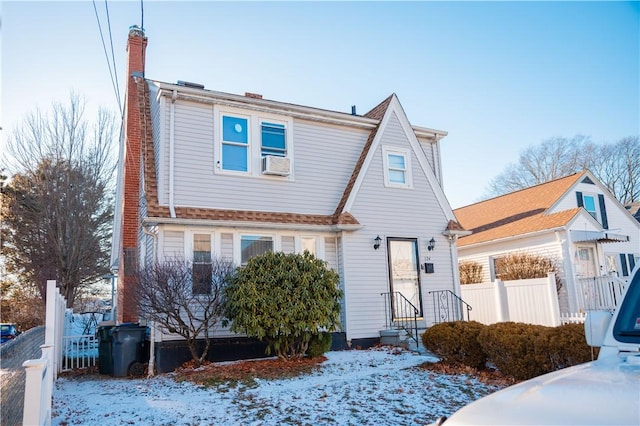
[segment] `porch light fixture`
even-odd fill
[[[434,250],[435,246],[435,239],[432,237],[428,244],[427,249],[430,251]]]
[[[374,243],[373,248],[376,250],[378,250],[380,247],[382,239],[379,235],[374,239]]]

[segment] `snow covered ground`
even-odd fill
[[[255,385],[220,385],[207,388],[190,383],[174,381],[170,373],[149,379],[118,379],[106,376],[90,375],[58,379],[54,386],[52,425],[120,425],[124,424],[147,425],[275,425],[280,424],[305,425],[426,425],[443,415],[448,415],[460,407],[498,389],[465,375],[443,375],[414,367],[426,361],[436,361],[434,357],[384,348],[333,352],[326,353],[327,359],[316,372],[295,378],[276,380],[257,380]]]

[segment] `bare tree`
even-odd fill
[[[179,258],[175,258],[161,262],[150,263],[140,269],[136,276],[137,300],[140,316],[152,321],[169,332],[177,334],[186,340],[196,368],[206,359],[210,345],[210,332],[222,319],[224,308],[223,290],[228,280],[235,272],[235,264],[226,260],[215,258],[209,263],[192,263]],[[201,350],[197,339],[204,339],[204,346]]]
[[[640,136],[624,138],[616,143],[602,146],[599,151],[597,157],[597,161],[594,161],[591,167],[591,171],[605,184],[614,197],[615,197],[623,204],[627,204],[640,201]]]
[[[115,161],[110,154],[116,128],[114,116],[101,109],[92,127],[84,118],[84,103],[78,95],[71,94],[68,104],[54,103],[50,115],[44,115],[37,111],[28,115],[20,127],[16,128],[8,142],[7,157],[2,159],[13,175],[2,188],[2,252],[8,272],[18,277],[22,285],[31,285],[38,289],[42,298],[46,296],[46,279],[56,279],[69,308],[73,305],[78,290],[97,282],[108,270],[108,246],[112,217],[110,198]]]
[[[540,145],[527,148],[521,153],[517,163],[508,165],[506,169],[491,182],[487,197],[500,195],[566,176],[584,169],[589,169],[611,192],[623,205],[640,199],[640,140],[638,136],[625,138],[616,143],[599,145],[592,143],[588,137],[578,135],[571,139],[563,138],[553,138],[543,141]]]

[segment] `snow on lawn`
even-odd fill
[[[315,373],[288,379],[270,380],[256,379],[255,384],[223,384],[212,387],[203,387],[187,382],[175,382],[170,373],[147,379],[118,379],[107,376],[91,375],[59,379],[54,386],[52,425],[124,424],[165,425],[267,425],[284,424],[307,425],[422,425],[432,423],[438,416],[449,415],[461,406],[499,389],[465,375],[443,375],[414,367],[426,361],[436,362],[434,357],[379,347],[378,349],[331,352],[326,354],[327,359]]]

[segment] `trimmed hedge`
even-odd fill
[[[502,373],[520,380],[531,378],[551,371],[551,365],[549,357],[549,334],[546,327],[520,323],[507,322],[493,324],[485,327],[478,335],[480,343],[488,358]]]
[[[423,346],[449,364],[468,366],[479,369],[485,367],[485,362],[489,362],[504,374],[519,380],[524,380],[553,371],[592,360],[597,354],[586,343],[582,324],[569,324],[556,327],[549,327],[512,322],[498,323],[486,326],[477,322],[457,321],[437,324],[426,330],[422,336]]]
[[[483,350],[478,341],[478,334],[482,331],[485,326],[479,322],[473,321],[457,321],[436,324],[425,331],[422,336],[422,340],[424,347],[439,357],[446,363],[454,365],[466,365],[475,368],[483,368],[487,360],[486,354]]]

